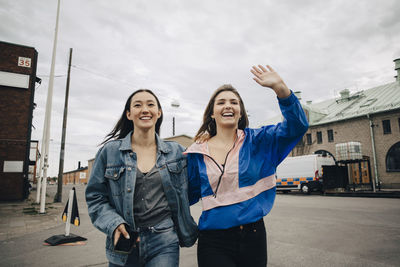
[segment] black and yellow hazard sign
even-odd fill
[[[74,226],[79,226],[80,224],[80,219],[79,215],[77,199],[76,194],[75,187],[71,189],[74,191],[72,204],[71,215],[70,219],[71,217],[70,223],[76,225]],[[68,212],[69,201],[68,201],[63,212],[62,217],[63,222],[67,222]]]

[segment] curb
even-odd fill
[[[327,196],[346,197],[361,197],[380,198],[400,198],[400,192],[396,192],[398,191],[394,192],[326,192],[322,195]]]

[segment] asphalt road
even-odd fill
[[[399,266],[400,260],[400,199],[330,197],[315,195],[308,196],[302,195],[284,195],[278,194],[273,211],[265,218],[268,233],[269,265],[274,266]]]
[[[269,266],[399,266],[400,258],[400,199],[372,198],[331,197],[316,195],[278,194],[273,210],[265,219],[268,235],[268,248]],[[87,212],[87,208],[84,198],[84,186],[77,186],[77,191],[81,220],[81,227],[71,226],[71,233],[89,238],[86,245],[80,246],[47,247],[42,245],[44,239],[56,234],[64,234],[64,225],[60,224],[52,228],[36,232],[23,237],[14,238],[2,243],[0,254],[0,266],[108,266],[104,251],[105,236],[91,225]],[[196,259],[196,246],[181,249],[180,266],[185,267],[197,266]],[[197,220],[201,212],[201,204],[196,204],[191,208],[193,217]],[[68,190],[71,186],[66,186],[63,191],[63,201],[66,201]],[[50,195],[52,191],[57,189],[55,185],[48,188]]]

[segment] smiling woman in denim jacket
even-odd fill
[[[282,123],[262,127],[255,129],[248,128],[248,119],[243,102],[238,92],[230,85],[224,85],[217,89],[211,98],[204,113],[203,123],[195,138],[196,142],[187,149],[188,159],[189,189],[190,203],[194,204],[201,198],[203,211],[199,221],[198,262],[200,267],[239,266],[267,266],[267,246],[266,233],[263,218],[271,210],[275,197],[275,172],[278,165],[288,154],[306,132],[308,127],[307,119],[297,98],[287,87],[281,78],[270,66],[264,67],[260,65],[250,70],[254,75],[254,80],[262,86],[270,88],[276,93],[284,119]]]
[[[86,199],[90,218],[94,226],[107,235],[106,242],[106,254],[109,261],[109,266],[179,266],[179,245],[187,247],[193,245],[197,238],[197,226],[190,214],[187,192],[188,188],[187,176],[186,159],[182,154],[185,148],[174,142],[163,141],[158,136],[163,117],[161,106],[159,100],[153,92],[147,89],[140,89],[131,94],[128,99],[121,117],[112,131],[107,136],[103,147],[98,151],[86,190]]]

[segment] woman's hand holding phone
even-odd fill
[[[114,251],[121,253],[128,254],[132,252],[133,248],[137,247],[136,246],[136,243],[139,242],[139,237],[137,232],[133,232],[129,230],[128,226],[124,224],[120,224],[116,229],[114,233]],[[133,234],[132,238],[129,233]]]
[[[122,234],[125,238],[126,239],[130,239],[130,238],[129,234],[126,229],[125,224],[120,224],[116,229],[114,233],[114,245],[115,247],[121,235]]]

